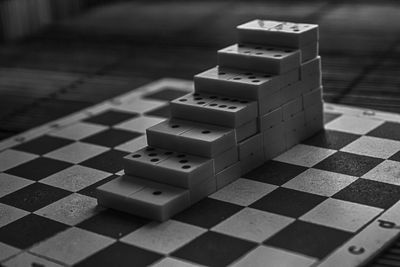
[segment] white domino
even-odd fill
[[[322,87],[317,87],[315,89],[304,94],[303,93],[302,99],[303,97],[303,103],[304,109],[310,106],[318,104],[322,102]]]
[[[214,68],[205,72],[195,75],[194,79],[195,93],[204,93],[220,95],[231,97],[253,100],[261,99],[269,95],[278,90],[281,86],[282,81],[280,77],[265,73],[261,73],[250,71],[243,71],[233,76],[230,72],[229,78],[221,78],[221,75],[217,76],[218,73],[225,73],[225,69]]]
[[[301,55],[300,51],[295,49],[275,47],[271,46],[249,45],[245,44],[234,44],[218,51],[218,62],[219,66],[226,67],[243,69],[276,74],[281,74],[300,67]]]
[[[239,158],[242,159],[246,158],[252,154],[253,152],[258,150],[263,147],[263,137],[261,133],[257,133],[259,134],[254,135],[239,143],[238,147],[239,153]]]
[[[257,134],[256,133],[258,129],[257,119],[254,119],[242,125],[237,128],[235,128],[236,141],[239,142],[255,134]]]
[[[217,185],[217,189],[220,189],[230,183],[236,180],[240,177],[241,173],[241,162],[239,161],[235,163],[234,163],[218,173],[215,175]]]
[[[97,195],[98,203],[103,206],[108,207],[141,216],[161,221],[166,220],[178,212],[190,205],[190,197],[189,190],[158,183],[135,177],[125,175],[117,178],[106,183],[97,188]]]
[[[207,157],[213,157],[236,145],[236,138],[234,130],[231,129],[208,124],[195,123],[188,121],[171,119],[162,122],[154,126],[147,129],[147,140],[149,145],[153,147],[159,147],[165,149]]]
[[[170,105],[171,111],[171,117],[176,118],[183,119],[228,127],[235,128],[245,123],[255,119],[257,117],[258,111],[257,102],[244,99],[197,93],[192,93],[171,101]]]
[[[270,45],[282,46],[286,47],[299,48],[311,43],[316,42],[319,40],[318,25],[312,24],[299,23],[283,22],[257,19],[237,26],[238,38],[240,43],[252,43]]]
[[[190,188],[214,175],[214,167],[213,162],[211,159],[180,153],[147,147],[123,158],[125,174],[129,175],[136,176],[166,184],[186,188]]]
[[[283,120],[283,116],[282,107],[280,107],[264,115],[259,118],[260,130],[262,132],[264,132],[280,124]]]
[[[263,138],[264,156],[266,160],[269,160],[274,158],[285,151],[286,150],[285,133],[284,123],[282,122],[270,128],[263,132]]]

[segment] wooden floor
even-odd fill
[[[398,1],[335,1],[183,1],[136,1],[122,2],[97,8],[78,16],[51,26],[36,36],[14,43],[0,45],[0,139],[7,137],[122,93],[153,80],[167,76],[190,79],[193,75],[216,64],[216,50],[236,41],[234,27],[243,22],[256,18],[260,18],[315,23],[320,24],[320,52],[323,64],[324,101],[354,105],[400,113],[400,5]]]

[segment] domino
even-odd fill
[[[283,120],[283,116],[282,107],[280,107],[266,114],[259,118],[260,131],[263,132],[264,132],[280,124]]]
[[[305,86],[303,81],[299,81],[292,84],[286,86],[281,89],[282,93],[282,98],[286,101],[290,101],[295,99],[299,97],[306,91]]]
[[[239,153],[239,160],[244,159],[251,155],[254,152],[252,151],[256,151],[263,147],[263,138],[261,133],[260,133],[250,137],[243,141],[239,143],[238,147]]]
[[[319,50],[319,44],[318,42],[314,42],[312,43],[311,43],[302,47],[300,51],[301,53],[301,62],[303,63],[313,59],[320,56],[318,56]]]
[[[189,121],[180,120],[176,119],[168,119],[157,124],[151,127],[146,129],[147,142],[150,147],[156,147],[173,150],[175,148],[179,146],[179,140],[180,142],[179,136],[185,132],[193,128],[195,124]]]
[[[288,102],[282,106],[282,109],[283,121],[286,121],[290,119],[296,114],[303,110],[303,99],[302,97],[298,97],[298,98]]]
[[[189,190],[153,182],[139,178],[124,175],[119,177],[104,184],[97,188],[96,192],[99,205],[115,209],[137,215],[160,221],[163,221],[171,217],[183,209],[189,206],[190,200]]]
[[[196,93],[201,93],[223,95],[229,97],[248,99],[255,101],[263,98],[279,90],[282,82],[280,78],[271,74],[265,73],[260,73],[248,71],[243,71],[233,77],[226,79],[222,79],[216,74],[222,72],[218,68],[214,68],[206,72],[194,76],[194,85]],[[208,74],[214,71],[213,75]]]
[[[300,72],[302,81],[305,77],[312,75],[320,75],[322,67],[321,66],[321,60],[320,56],[317,56],[317,57],[302,63],[300,67]]]
[[[256,118],[258,113],[257,102],[244,99],[216,96],[218,95],[209,95],[198,93],[193,94],[189,94],[170,102],[171,114],[172,118],[178,118],[222,126],[234,128]],[[209,102],[205,101],[202,99],[213,99]]]
[[[321,103],[322,99],[322,87],[319,87],[302,95],[303,101],[303,108],[305,109],[310,106]]]
[[[305,113],[306,112],[302,111],[294,115],[290,118],[287,119],[289,120],[284,121],[285,137],[286,149],[289,149],[295,145],[301,142],[305,137]]]
[[[150,146],[196,155],[206,157],[212,157],[236,145],[236,139],[234,130],[227,128],[207,124],[195,123],[188,121],[171,119],[162,122],[154,126],[147,129],[147,139]]]
[[[323,102],[322,101],[318,103],[311,106],[306,107],[304,111],[305,113],[305,122],[306,134],[309,138],[315,134],[321,130],[324,126],[323,106]]]
[[[127,175],[135,176],[149,179],[153,181],[175,186],[186,188],[190,188],[199,183],[214,175],[214,169],[213,160],[186,154],[168,151],[147,147],[123,158],[124,170]]]
[[[221,189],[222,188],[232,182],[236,180],[240,177],[241,173],[241,161],[240,163],[239,161],[235,163],[216,174],[215,179],[216,177],[217,190]]]
[[[257,132],[258,128],[257,123],[257,119],[254,119],[242,125],[235,129],[234,129],[236,137],[236,141],[239,142],[253,135]]]
[[[317,75],[313,75],[305,76],[301,82],[303,88],[302,91],[305,92],[314,90],[314,89],[322,86],[322,76],[319,74],[315,74]]]
[[[286,150],[285,133],[284,123],[282,122],[263,132],[263,144],[264,150],[263,148],[265,160],[269,160],[274,158],[285,151]]]
[[[259,103],[259,115],[261,116],[273,111],[274,110],[280,107],[284,104],[285,100],[284,101],[283,91],[281,90],[279,90],[273,94],[268,96],[265,98],[260,100]]]
[[[319,38],[318,25],[312,24],[299,23],[283,22],[257,19],[238,26],[237,25],[238,39],[240,43],[252,43],[268,45],[285,46],[283,47],[299,48],[311,43],[317,42]]]
[[[269,46],[265,46],[241,44],[234,44],[218,51],[218,62],[219,66],[226,67],[250,70],[254,71],[271,73],[274,74],[279,74],[287,72],[293,69],[299,68],[301,59],[301,51],[288,48],[281,48]]]
[[[214,172],[217,173],[219,172],[230,165],[231,165],[238,161],[239,159],[239,154],[236,144],[235,146],[214,157]]]
[[[259,149],[250,153],[250,155],[240,160],[241,175],[243,175],[256,168],[263,164],[265,161],[264,152],[261,146]]]

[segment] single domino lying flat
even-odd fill
[[[299,48],[311,43],[316,42],[319,40],[318,25],[312,24],[299,23],[283,22],[257,19],[237,26],[238,38],[240,43],[251,43],[267,45],[272,45],[295,48]]]
[[[218,64],[222,67],[239,68],[261,72],[276,74],[281,74],[300,67],[301,55],[300,50],[298,50],[287,48],[281,48],[269,46],[239,44],[235,44],[218,51]]]
[[[151,127],[146,130],[148,146],[161,148],[206,157],[213,157],[236,145],[236,140],[235,133],[233,129],[221,127],[209,124],[195,123],[190,121],[173,119],[169,119]]]
[[[174,100],[170,102],[171,115],[173,118],[177,118],[228,127],[235,128],[256,118],[258,113],[257,106],[257,102],[243,99],[198,93],[191,93],[189,94]]]
[[[124,175],[108,182],[98,187],[96,191],[98,203],[100,205],[156,220],[163,221],[169,218],[178,212],[186,208],[190,205],[190,197],[189,190],[158,183],[143,179]]]
[[[280,78],[271,74],[265,73],[259,73],[248,71],[244,71],[232,73],[229,69],[215,67],[194,76],[195,93],[201,93],[221,95],[238,98],[253,100],[257,100],[263,98],[276,91],[280,88],[282,82]]]
[[[184,188],[191,188],[203,181],[214,175],[214,167],[213,160],[201,157],[190,155],[183,153],[178,153],[166,150],[150,147],[146,147],[131,154],[124,157],[123,160],[124,170],[126,174],[133,176],[145,178],[161,183]]]

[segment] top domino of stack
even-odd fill
[[[238,39],[240,43],[245,43],[266,44],[294,48],[301,48],[313,42],[317,42],[319,38],[318,25],[312,24],[297,23],[273,21],[269,20],[261,20],[257,19],[238,26],[237,25]]]

